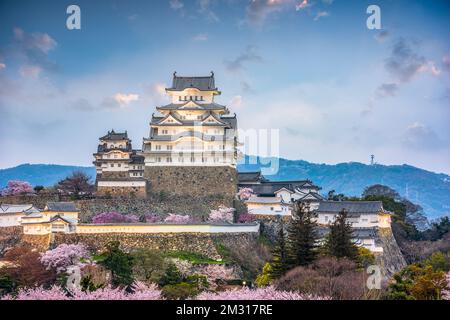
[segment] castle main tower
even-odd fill
[[[156,112],[152,116],[150,124],[150,133],[148,138],[144,138],[142,153],[145,158],[145,178],[151,182],[151,192],[163,192],[196,196],[217,194],[234,195],[237,190],[237,180],[236,167],[238,154],[237,127],[236,115],[231,116],[228,108],[215,102],[215,97],[221,93],[216,86],[213,72],[208,76],[195,77],[177,76],[176,71],[173,75],[172,87],[166,89],[166,93],[171,99],[171,103],[156,108]]]

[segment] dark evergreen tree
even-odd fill
[[[101,263],[108,269],[111,271],[112,279],[112,284],[115,286],[128,286],[132,284],[134,280],[132,274],[132,257],[128,254],[124,252],[120,249],[120,241],[110,241],[106,246],[106,252],[103,254],[104,258]]]
[[[271,265],[272,269],[271,273],[271,277],[276,279],[284,275],[289,268],[288,259],[288,253],[285,233],[283,220],[281,218],[280,226],[277,237],[276,242],[272,251],[273,259],[272,257]]]
[[[180,272],[174,263],[170,263],[167,268],[164,275],[163,275],[158,283],[162,286],[180,284],[183,280],[183,278]]]
[[[292,219],[288,227],[288,260],[289,269],[298,266],[305,266],[311,264],[315,259],[317,255],[317,224],[314,218],[315,214],[310,210],[308,206],[300,202],[295,202],[292,214]]]
[[[348,214],[346,210],[342,210],[336,217],[335,221],[330,225],[330,231],[325,240],[324,248],[326,253],[330,255],[334,256],[338,258],[346,257],[352,260],[356,261],[358,257],[358,249],[352,240],[353,236],[353,232],[351,224],[347,222],[347,218]]]

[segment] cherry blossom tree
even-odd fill
[[[191,221],[191,217],[188,215],[182,215],[174,214],[170,213],[164,220],[164,222],[171,223],[181,223],[179,224],[187,223]]]
[[[254,192],[252,188],[239,188],[237,195],[239,199],[244,201],[249,199],[250,197],[254,195]]]
[[[92,222],[96,224],[113,223],[134,223],[139,222],[139,217],[135,215],[131,214],[126,215],[116,212],[112,211],[114,212],[105,212],[96,214],[92,219]]]
[[[161,216],[155,213],[148,213],[144,215],[145,222],[150,223],[154,223],[161,222],[162,220]]]
[[[45,289],[41,287],[20,290],[16,296],[11,295],[7,295],[2,298],[2,300],[162,300],[161,292],[155,284],[146,285],[137,281],[131,288],[132,292],[128,293],[124,288],[113,288],[110,286],[90,292],[89,291],[85,292],[80,290],[68,291],[59,286],[54,286],[49,289]]]
[[[239,223],[246,223],[255,221],[256,219],[255,215],[248,213],[243,213],[239,215],[238,220]]]
[[[89,257],[89,253],[85,245],[81,244],[62,244],[54,249],[46,251],[41,257],[41,263],[48,268],[54,268],[58,273],[66,271],[67,267],[74,265],[80,262],[81,259],[85,259]]]
[[[442,292],[442,299],[445,300],[450,300],[450,271],[446,273],[447,286],[448,288]]]
[[[3,196],[18,195],[30,193],[36,193],[31,185],[31,184],[25,181],[13,180],[9,181],[8,182],[6,188],[2,189],[1,191],[1,195]]]
[[[209,264],[204,267],[200,272],[201,274],[206,276],[209,286],[214,289],[217,287],[217,281],[231,280],[235,278],[234,273],[232,268],[227,268],[227,267],[223,265],[213,264]]]
[[[197,300],[328,300],[327,298],[301,294],[296,292],[285,291],[281,291],[277,290],[272,286],[263,287],[255,289],[251,289],[247,287],[244,287],[240,289],[228,290],[220,292],[203,292],[196,297]]]
[[[220,206],[218,210],[211,210],[208,220],[211,222],[225,222],[232,223],[234,219],[234,215],[233,214],[235,210],[234,208],[229,208],[224,206]]]

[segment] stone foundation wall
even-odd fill
[[[391,228],[383,228],[378,230],[376,241],[377,245],[383,246],[383,254],[379,254],[375,255],[377,264],[380,266],[382,274],[388,278],[390,278],[394,273],[398,272],[402,269],[407,265],[405,260],[396,241]]]
[[[2,256],[7,249],[14,247],[20,243],[22,239],[23,233],[23,228],[20,226],[14,226],[12,227],[0,227],[0,256]]]
[[[201,221],[207,217],[211,209],[216,209],[221,205],[229,207],[233,207],[233,199],[227,198],[220,196],[213,196],[197,198],[186,196],[171,197],[165,194],[153,194],[144,199],[139,197],[107,198],[100,198],[85,200],[81,200],[75,201],[77,206],[80,210],[80,219],[82,223],[89,223],[93,215],[98,213],[115,211],[125,214],[134,214],[140,216],[150,213],[160,214],[163,218],[169,213],[188,214],[196,218]]]
[[[28,196],[29,195],[4,196],[0,197],[0,202],[4,204],[32,204],[37,208],[43,210],[47,202],[58,201],[65,201],[57,194],[42,192],[36,195],[32,195]]]
[[[237,173],[236,169],[228,166],[216,167],[175,166],[145,166],[144,177],[151,183],[151,192],[154,193],[164,192],[169,194],[182,195],[189,195],[193,197],[203,197],[206,195],[222,195],[234,197],[237,192]]]
[[[129,233],[127,234],[55,234],[51,247],[55,247],[62,243],[84,243],[90,250],[97,251],[102,250],[109,241],[120,241],[122,249],[126,251],[130,251],[134,249],[142,248],[166,251],[187,251],[197,253],[213,259],[222,259],[215,244],[218,240],[222,243],[235,243],[257,240],[257,235],[241,233],[237,234],[215,234],[193,233],[185,233],[147,234]]]
[[[105,187],[101,186],[103,187],[97,187],[97,195],[100,196],[109,196],[113,197],[124,196],[144,198],[147,197],[147,188],[145,187]]]

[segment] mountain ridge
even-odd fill
[[[303,160],[291,160],[279,158],[279,169],[276,174],[265,176],[271,180],[286,180],[309,179],[322,188],[321,193],[325,195],[331,190],[350,196],[360,196],[366,187],[376,184],[386,185],[395,190],[402,196],[422,206],[428,218],[433,219],[445,215],[450,215],[450,176],[443,173],[436,173],[406,164],[398,165],[385,165],[379,164],[369,165],[358,162],[350,162],[334,164],[321,164],[313,163]],[[74,171],[81,171],[91,176],[92,181],[95,180],[95,167],[87,166],[77,166],[50,164],[26,164],[0,170],[0,187],[4,187],[9,180],[24,180],[29,182],[33,185],[51,186]],[[262,158],[256,157],[251,160],[257,160],[255,164],[248,164],[250,157],[246,156],[243,163],[238,165],[238,171],[252,171],[267,167],[263,164],[270,160],[277,160],[277,158]]]

